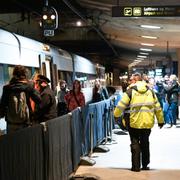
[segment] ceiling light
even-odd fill
[[[144,60],[144,58],[137,57],[136,60]]]
[[[149,53],[143,52],[139,52],[139,54],[144,55],[149,55]]]
[[[148,46],[154,46],[154,44],[146,43],[141,43],[141,45]]]
[[[141,36],[142,38],[153,39],[157,39],[157,37],[153,36]]]
[[[139,55],[136,57],[141,58],[147,58],[147,56]]]
[[[139,26],[143,28],[154,29],[161,29],[161,27],[159,26],[146,25],[141,25]]]
[[[82,24],[82,22],[81,21],[77,21],[76,24],[77,26],[81,26]]]
[[[134,61],[137,62],[141,62],[142,60],[135,59]]]
[[[139,49],[142,51],[148,51],[148,52],[152,51],[152,49],[142,48]]]

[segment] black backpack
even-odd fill
[[[14,92],[10,93],[8,102],[7,111],[7,121],[10,123],[17,124],[30,123],[29,110],[29,108],[27,104],[26,94],[23,90],[22,92]]]

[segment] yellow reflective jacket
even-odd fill
[[[153,127],[155,119],[155,115],[156,116],[158,123],[164,123],[164,119],[162,110],[159,102],[154,92],[148,88],[147,84],[145,82],[139,81],[134,84],[134,86],[129,89],[123,94],[122,98],[118,103],[114,111],[114,115],[116,119],[117,118],[120,117],[127,108],[129,108],[128,112],[125,113],[130,113],[130,127],[140,129],[145,129],[145,128],[149,129]]]

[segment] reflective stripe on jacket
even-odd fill
[[[153,127],[155,119],[155,115],[159,123],[163,123],[164,121],[162,109],[161,110],[160,104],[154,92],[148,88],[146,84],[144,82],[138,81],[132,88],[128,90],[124,93],[122,98],[118,103],[114,111],[114,116],[116,117],[120,117],[127,108],[129,107],[128,113],[130,113],[130,127],[140,129],[144,128],[148,128],[148,129]]]

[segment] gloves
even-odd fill
[[[160,128],[161,129],[163,127],[164,123],[158,123],[158,125]]]

